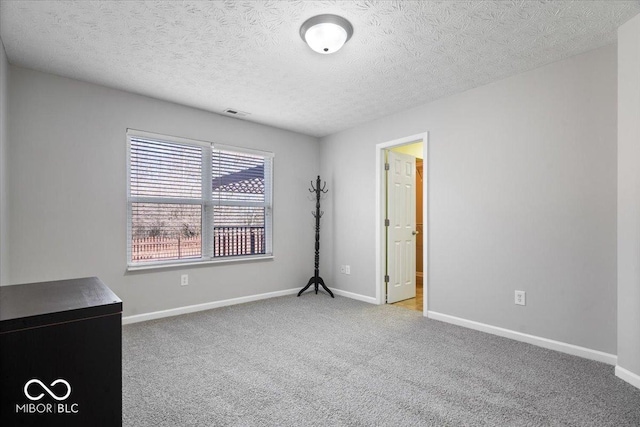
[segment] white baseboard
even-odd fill
[[[635,387],[640,389],[640,375],[634,373],[626,369],[625,369],[618,365],[616,365],[615,370],[615,375],[621,379],[627,382]]]
[[[332,292],[337,295],[365,302],[372,304],[378,304],[376,298],[350,292],[338,289],[332,289]]]
[[[266,293],[217,301],[165,310],[123,317],[122,322],[123,325],[179,315],[207,310],[215,308],[239,304],[254,301],[295,294],[300,290],[296,288],[291,289]]]
[[[445,322],[492,334],[535,345],[541,347],[609,364],[610,365],[616,365],[617,361],[617,356],[612,354],[575,345],[549,339],[523,333],[507,329],[465,319],[432,311],[427,311],[428,318]]]

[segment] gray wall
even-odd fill
[[[7,141],[8,93],[9,66],[3,44],[0,38],[0,285],[8,283],[8,230],[7,187],[7,162],[6,148],[8,143]]]
[[[375,144],[429,131],[429,144],[427,176],[428,196],[429,265],[426,272],[429,284],[429,310],[615,354],[616,339],[616,46],[609,46],[353,128],[321,139],[321,174],[328,180],[330,191],[325,207],[325,237],[323,255],[326,280],[330,286],[371,297],[375,296]],[[527,307],[514,306],[514,289],[527,291]],[[351,264],[351,276],[338,273],[341,264]]]
[[[124,315],[130,315],[304,286],[312,273],[313,251],[313,219],[309,213],[314,204],[308,200],[307,184],[319,171],[319,145],[315,138],[222,116],[116,90],[11,66],[9,118],[9,195],[11,284],[97,275],[124,300]],[[136,129],[275,152],[274,193],[274,260],[202,266],[192,268],[126,273],[126,132],[127,127]],[[189,273],[189,286],[180,287],[180,274]]]
[[[618,365],[640,376],[640,14],[619,28],[618,39]]]

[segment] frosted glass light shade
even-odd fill
[[[301,26],[300,33],[301,37],[309,46],[313,51],[323,54],[330,54],[339,50],[350,38],[353,33],[353,28],[349,22],[345,19],[336,15],[319,15],[309,19]]]

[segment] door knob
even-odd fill
[[[412,235],[414,235],[414,236],[418,234],[420,232],[416,231],[412,231]]]

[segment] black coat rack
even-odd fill
[[[315,287],[315,293],[318,293],[319,286],[322,286],[334,299],[334,296],[330,289],[326,286],[323,280],[319,275],[319,256],[320,242],[319,244],[320,236],[320,219],[324,212],[320,210],[320,203],[321,195],[328,192],[326,188],[326,182],[322,183],[322,187],[320,176],[318,175],[315,187],[312,180],[311,184],[311,188],[309,188],[309,192],[316,193],[316,210],[312,213],[316,220],[315,229],[315,263],[314,276],[312,276],[306,286],[298,292],[298,297],[313,284]]]

